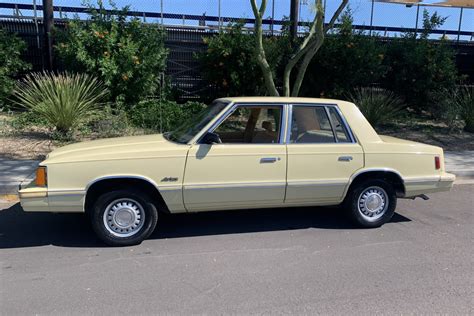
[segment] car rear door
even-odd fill
[[[355,139],[336,105],[332,104],[294,104],[289,106],[289,126],[287,134],[288,167],[287,174],[287,189],[285,202],[289,204],[332,204],[341,202],[346,187],[352,174],[364,166],[364,156],[362,148]]]

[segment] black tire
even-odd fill
[[[99,238],[107,244],[113,246],[127,246],[140,244],[145,239],[149,237],[154,230],[157,224],[158,216],[157,208],[152,199],[147,195],[140,192],[128,190],[117,190],[100,195],[93,205],[91,211],[91,215],[92,227]],[[133,220],[128,221],[139,222],[138,226],[133,226],[125,229],[125,233],[119,226],[109,225],[107,223],[112,223],[112,216],[108,217],[104,217],[105,210],[115,203],[120,203],[130,205],[126,210],[138,210],[138,215],[131,211],[121,213],[127,216],[135,216]],[[145,214],[143,223],[138,220],[143,218],[141,214]],[[109,213],[113,211],[111,207]],[[129,236],[126,234],[132,234]]]
[[[347,196],[344,205],[346,211],[353,222],[357,225],[366,228],[374,228],[379,227],[390,221],[395,211],[397,202],[396,192],[391,184],[381,179],[377,179],[375,180],[367,180],[353,186]],[[364,199],[361,195],[367,193],[370,195],[371,192],[375,192],[381,194],[380,196],[386,195],[385,202],[389,204],[381,208],[380,214],[369,212],[369,209],[366,209],[364,205]],[[361,205],[359,208],[359,201],[361,199]],[[364,211],[368,214],[370,215],[364,215]],[[374,216],[371,219],[370,216]]]

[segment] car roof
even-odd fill
[[[246,102],[265,103],[269,102],[282,103],[317,103],[330,104],[334,104],[349,103],[341,100],[332,99],[318,98],[294,97],[283,97],[251,96],[245,97],[225,97],[218,100],[233,102]]]

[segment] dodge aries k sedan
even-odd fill
[[[137,245],[154,231],[160,213],[174,213],[237,209],[342,205],[356,224],[365,227],[378,227],[390,220],[396,207],[397,198],[412,198],[434,192],[449,191],[456,177],[445,172],[443,152],[441,148],[385,136],[378,135],[355,105],[347,102],[327,99],[260,97],[245,98],[220,98],[174,131],[163,134],[98,140],[65,146],[52,152],[40,165],[36,173],[36,180],[20,189],[19,193],[23,209],[28,212],[85,212],[90,216],[94,230],[103,241],[111,245]]]

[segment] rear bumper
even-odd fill
[[[453,186],[456,176],[448,173],[444,173],[439,176],[435,177],[405,179],[405,197],[409,198],[423,194],[442,192],[450,191]]]

